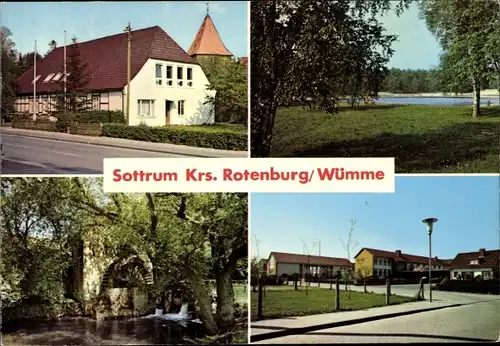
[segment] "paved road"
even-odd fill
[[[493,300],[457,307],[428,312],[423,312],[410,315],[341,327],[322,330],[301,335],[294,335],[266,340],[256,343],[267,344],[300,344],[305,343],[309,344],[324,343],[402,343],[425,342],[482,342],[498,340],[500,335],[500,300]]]
[[[455,303],[456,304],[464,304],[478,302],[491,299],[496,296],[477,294],[463,293],[455,292],[437,291],[433,290],[432,295],[434,301]],[[415,297],[419,289],[419,284],[412,284],[410,285],[391,285],[391,293],[397,295]],[[377,286],[367,286],[367,291],[377,293],[386,293],[386,287],[381,285]],[[350,289],[354,291],[362,291],[364,290],[363,286],[349,285]],[[424,298],[429,300],[428,287],[427,283],[424,287]],[[329,288],[330,284],[321,284],[320,288]],[[317,284],[311,284],[311,287],[317,287]],[[339,287],[344,290],[344,284]]]
[[[103,158],[111,158],[164,157],[186,157],[182,155],[158,153],[145,151],[94,145],[89,144],[66,142],[49,139],[39,138],[2,133],[2,142],[3,160],[0,173],[5,174],[101,174],[103,169]]]

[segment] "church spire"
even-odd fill
[[[226,47],[222,41],[209,13],[209,3],[207,0],[207,13],[187,53],[192,56],[200,55],[217,56],[232,56],[232,54]]]

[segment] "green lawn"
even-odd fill
[[[234,301],[237,303],[242,304],[247,304],[248,302],[248,295],[247,293],[248,291],[246,286],[241,284],[233,284],[234,297]]]
[[[309,287],[307,296],[304,288],[300,288],[298,292],[291,287],[285,287],[280,290],[266,290],[263,300],[263,314],[265,319],[274,318],[280,318],[290,316],[300,316],[317,314],[335,312],[335,290],[331,290],[324,288]],[[349,292],[341,290],[340,301],[340,305],[341,311],[359,310],[383,306],[385,305],[385,296],[380,294],[357,292],[353,291]],[[251,315],[252,321],[257,320],[257,302],[258,294],[255,292],[251,292]],[[391,305],[413,301],[415,300],[409,297],[394,296],[391,296]]]
[[[339,113],[334,115],[301,107],[285,108],[278,110],[271,152],[272,157],[396,157],[396,173],[498,173],[498,156],[500,152],[500,106],[482,107],[482,115],[477,119],[471,118],[472,106],[448,106],[366,105],[354,110],[342,106]]]
[[[224,132],[231,132],[236,133],[247,134],[248,132],[247,126],[242,124],[224,123],[215,123],[217,124],[205,125],[194,125],[186,126],[184,127],[188,130],[199,130],[219,132],[223,131]]]

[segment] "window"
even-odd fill
[[[162,65],[160,64],[156,64],[155,74],[156,80],[156,84],[157,86],[161,86],[162,84]]]
[[[184,102],[186,101],[178,101],[178,115],[184,115]]]
[[[92,106],[94,110],[99,110],[100,104],[100,94],[93,94],[92,97]]]
[[[173,84],[173,66],[171,65],[167,65],[166,68],[166,76],[167,82],[166,82],[168,86],[172,86]]]
[[[137,115],[140,117],[154,117],[154,100],[138,100]]]
[[[36,77],[32,82],[32,84],[35,84],[41,76],[42,75],[37,75]]]
[[[181,66],[177,67],[177,75],[178,85],[181,86],[183,85],[183,68],[184,67]]]
[[[43,83],[45,83],[49,82],[52,78],[53,76],[54,78],[55,73],[51,73],[44,79]]]
[[[470,260],[469,263],[471,265],[478,265],[479,263],[480,262],[476,259],[474,260]]]
[[[192,79],[193,75],[192,77],[192,68],[187,68],[187,81],[188,79],[187,85],[190,87],[192,87],[193,84]]]
[[[62,73],[60,72],[58,72],[52,79],[51,81],[54,82],[58,81],[62,77]]]

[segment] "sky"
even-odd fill
[[[417,5],[415,3],[399,17],[393,11],[380,18],[386,30],[385,34],[394,34],[398,35],[398,41],[393,43],[392,47],[395,51],[388,65],[389,68],[414,69],[429,69],[439,65],[439,58],[441,51],[439,44],[435,38],[428,30],[425,21],[420,19]]]
[[[153,2],[26,2],[1,3],[0,8],[0,24],[10,29],[18,51],[22,53],[32,52],[34,48],[34,41],[37,40],[38,50],[42,54],[49,50],[49,41],[55,40],[60,47],[64,44],[64,30],[67,30],[67,43],[75,35],[80,42],[121,33],[130,21],[133,30],[157,25],[164,29],[182,48],[187,51],[199,28],[206,13],[206,1],[157,1]],[[215,25],[226,47],[237,57],[248,56],[248,4],[243,1],[210,1],[209,10]]]
[[[428,256],[428,235],[426,226],[421,220],[430,217],[438,218],[432,234],[432,255],[442,259],[453,259],[457,253],[477,251],[481,248],[492,249],[500,249],[499,192],[499,176],[396,176],[396,193],[342,194],[263,194],[252,193],[250,199],[250,206],[251,251],[252,257],[268,258],[270,251],[318,255],[318,246],[312,246],[315,241],[321,240],[321,255],[326,256],[347,258],[347,254],[342,245],[341,240],[346,241],[351,227],[350,219],[356,221],[352,235],[353,243],[359,243],[351,255],[351,260],[362,247],[393,251],[400,250],[404,253],[416,255]],[[304,248],[303,243],[307,244],[308,250]]]

